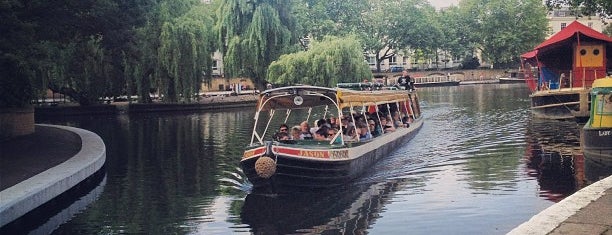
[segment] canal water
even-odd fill
[[[81,117],[38,120],[36,122],[74,126],[93,131],[102,137],[108,150],[105,166],[97,179],[93,179],[51,210],[38,212],[40,219],[28,221],[24,232],[66,234],[107,234],[130,233],[161,234],[283,234],[291,233],[332,234],[504,234],[546,208],[603,176],[587,172],[579,144],[580,126],[574,123],[532,119],[530,115],[528,89],[524,84],[483,84],[452,87],[422,88],[419,93],[426,122],[416,137],[374,165],[362,177],[343,187],[327,191],[278,195],[258,195],[250,193],[251,185],[239,168],[243,147],[250,141],[254,108],[210,112]]]

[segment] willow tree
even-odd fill
[[[276,84],[304,84],[331,87],[335,87],[338,82],[358,82],[362,80],[371,78],[372,74],[366,62],[364,61],[361,43],[357,40],[355,36],[341,37],[326,37],[321,42],[313,41],[309,50],[285,55],[281,56],[278,60],[271,63],[268,69],[267,80]]]
[[[210,82],[212,71],[213,61],[212,57],[215,38],[214,31],[208,29],[213,25],[213,20],[207,15],[201,14],[202,6],[194,8],[186,14],[176,19],[163,24],[160,39],[160,47],[158,53],[158,69],[157,76],[161,89],[160,93],[164,95],[167,102],[176,102],[181,96],[184,101],[191,101],[199,92],[203,76],[207,77]]]
[[[227,77],[250,77],[257,85],[263,85],[268,65],[282,54],[288,52],[297,42],[297,36],[293,33],[296,26],[295,19],[291,12],[293,1],[279,0],[259,0],[255,1],[245,0],[227,0],[222,2],[217,14],[218,18],[217,29],[219,33],[219,41],[222,46],[221,51],[224,55],[225,72]]]

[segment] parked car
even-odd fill
[[[404,67],[400,66],[393,66],[388,70],[391,72],[402,72],[404,69]]]

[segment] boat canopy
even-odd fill
[[[341,88],[330,88],[311,86],[291,86],[267,90],[261,93],[258,105],[258,111],[265,111],[275,109],[298,109],[319,106],[334,106],[340,109],[352,106],[362,106],[377,105],[389,103],[403,102],[410,99],[407,91],[401,92],[388,90],[358,91]]]

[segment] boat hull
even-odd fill
[[[515,78],[499,78],[498,80],[500,84],[506,84],[527,83],[528,81],[527,79]],[[531,80],[533,80],[532,78]]]
[[[458,86],[460,85],[460,81],[447,81],[445,82],[432,82],[416,83],[414,84],[416,88],[423,87],[432,87],[451,86]]]
[[[592,128],[584,127],[582,135],[582,146],[585,157],[592,161],[603,163],[604,165],[612,167],[612,127],[598,128]]]
[[[270,178],[263,178],[258,175],[255,169],[255,162],[264,155],[265,146],[257,146],[246,151],[241,163],[241,167],[244,173],[253,185],[254,191],[271,193],[303,191],[318,188],[327,188],[336,187],[356,178],[368,170],[381,158],[399,148],[407,141],[413,138],[422,126],[423,122],[422,118],[412,123],[409,128],[400,128],[395,132],[377,137],[368,142],[347,144],[347,147],[330,149],[302,146],[292,146],[288,144],[275,143],[272,148],[276,159],[276,171]]]
[[[588,89],[564,89],[540,91],[535,92],[530,96],[531,100],[531,112],[535,117],[540,118],[562,120],[572,119],[585,120],[589,117],[589,98]]]

